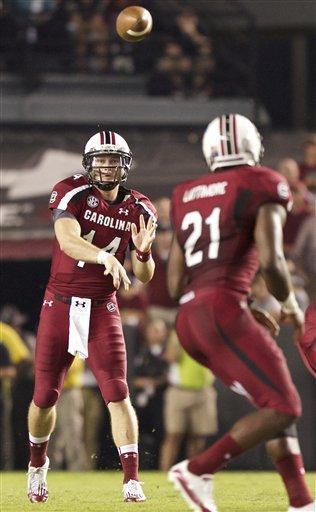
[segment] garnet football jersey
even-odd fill
[[[281,175],[270,169],[262,167],[239,166],[226,170],[206,174],[196,179],[185,182],[176,186],[173,192],[171,209],[173,226],[180,245],[183,249],[186,263],[186,271],[189,281],[188,290],[209,286],[223,286],[242,292],[248,293],[253,278],[258,266],[254,237],[255,222],[258,209],[263,203],[278,203],[288,208],[291,203],[291,196],[287,182]]]
[[[131,223],[135,223],[139,229],[139,215],[144,214],[145,221],[151,216],[156,216],[156,210],[147,197],[136,191],[120,187],[117,199],[112,203],[104,200],[100,191],[89,183],[87,177],[81,174],[76,174],[56,184],[50,196],[49,206],[51,210],[56,209],[70,212],[77,220],[81,227],[81,236],[86,240],[114,255],[123,264],[128,247],[134,249],[131,234]],[[57,239],[55,237],[50,277],[47,288],[50,292],[72,296],[80,296],[95,299],[104,299],[115,291],[112,275],[104,276],[104,265],[86,263],[74,260],[60,249]]]

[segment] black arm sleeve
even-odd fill
[[[52,211],[52,214],[54,222],[59,219],[62,218],[73,218],[75,219],[76,217],[68,211],[63,210],[54,208]]]

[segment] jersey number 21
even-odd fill
[[[196,244],[201,236],[203,227],[203,217],[199,211],[187,212],[182,221],[181,228],[184,232],[191,226],[193,226],[193,230],[187,239],[184,245],[186,263],[187,267],[191,267],[202,262],[203,256],[203,251],[201,250],[194,251]],[[220,212],[220,207],[215,207],[209,216],[204,220],[205,224],[209,225],[210,237],[210,241],[208,249],[208,259],[216,259],[218,255],[220,239],[220,230],[219,226]]]

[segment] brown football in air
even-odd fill
[[[130,6],[122,10],[118,16],[116,22],[116,29],[119,36],[125,40],[131,42],[137,42],[142,40],[146,38],[150,33],[152,29],[152,16],[148,10],[140,6]]]

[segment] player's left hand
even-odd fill
[[[268,312],[262,308],[258,307],[254,306],[256,307],[250,307],[250,310],[255,319],[267,329],[273,337],[276,337],[279,333],[280,329],[279,325],[273,316]]]
[[[145,223],[144,216],[140,214],[139,223],[140,221],[139,231],[137,231],[137,227],[135,223],[132,223],[131,228],[132,239],[135,246],[137,250],[144,252],[148,252],[151,248],[151,246],[155,238],[156,229],[157,225],[156,220],[153,216],[150,216],[146,226]]]

